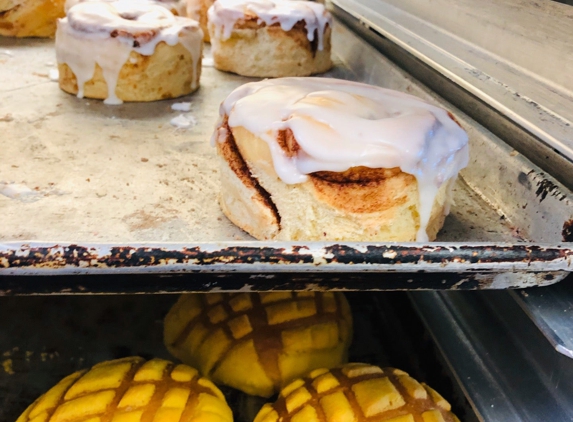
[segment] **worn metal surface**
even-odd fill
[[[0,275],[0,296],[9,296],[35,294],[43,295],[58,294],[107,294],[111,293],[126,294],[228,291],[266,291],[321,290],[361,291],[412,290],[456,290],[501,289],[542,286],[552,284],[563,279],[565,273],[558,271],[488,273],[424,272],[409,273],[347,272],[299,273],[295,272],[259,273],[227,272],[221,273],[213,272],[196,272],[188,274],[138,274],[70,275],[63,277],[25,276],[12,277]]]
[[[333,271],[338,272],[413,272],[443,272],[478,271],[485,272],[518,271],[522,272],[572,270],[573,249],[562,246],[520,244],[462,244],[458,243],[408,244],[380,244],[311,242],[300,244],[289,242],[275,242],[272,247],[261,245],[257,242],[235,243],[226,242],[222,247],[207,243],[192,247],[181,245],[165,245],[158,247],[139,245],[120,247],[108,245],[101,245],[88,248],[76,245],[8,244],[0,245],[0,264],[6,274],[26,274],[30,268],[35,268],[34,272],[47,274],[53,269],[61,269],[63,273],[77,274],[88,273],[94,268],[109,273],[129,272],[130,268],[146,266],[149,272],[231,271],[260,272],[288,271],[309,272]]]
[[[449,366],[464,390],[480,420],[489,421],[522,422],[554,421],[567,422],[573,420],[573,360],[556,352],[539,331],[506,292],[412,292],[409,296]]]
[[[144,295],[140,296],[72,297],[22,297],[0,298],[0,422],[15,421],[29,404],[66,375],[104,360],[134,355],[172,359],[163,345],[163,317],[176,299],[175,295]],[[353,309],[354,325],[354,338],[350,353],[351,360],[401,368],[440,391],[452,404],[455,412],[466,422],[476,422],[475,417],[456,381],[439,359],[439,354],[424,331],[422,325],[409,305],[407,299],[401,293],[390,293],[385,295],[353,294],[347,296]],[[230,388],[222,388],[234,412],[236,422],[251,422],[258,410],[267,400],[246,395]]]
[[[384,52],[413,74],[470,115],[490,128],[507,142],[549,172],[557,172],[563,182],[572,189],[573,165],[573,84],[569,69],[572,63],[570,39],[573,34],[570,23],[573,16],[573,10],[569,7],[553,3],[515,0],[487,0],[477,3],[470,0],[435,0],[430,3],[413,0],[333,0],[336,4],[358,19],[374,33],[381,34],[384,38],[380,43]],[[446,79],[440,82],[436,76],[424,71],[426,67]],[[456,87],[464,91],[465,95],[456,91]]]
[[[454,190],[455,203],[436,244],[391,245],[251,242],[249,237],[225,219],[216,202],[218,180],[213,151],[208,142],[220,102],[233,88],[249,80],[205,67],[200,92],[181,100],[110,107],[93,100],[80,100],[59,91],[56,84],[41,78],[53,51],[49,41],[0,40],[2,47],[11,51],[0,72],[8,72],[0,86],[2,126],[0,180],[17,182],[0,197],[0,275],[202,272],[344,272],[365,271],[419,273],[414,282],[422,284],[427,272],[450,272],[457,282],[441,284],[502,288],[547,284],[560,280],[569,269],[570,245],[559,243],[570,239],[570,221],[573,217],[572,193],[478,124],[419,84],[340,23],[336,24],[334,34],[336,68],[325,75],[362,81],[411,93],[451,109],[470,135],[471,161]],[[176,101],[190,101],[197,126],[187,130],[176,130],[167,123],[176,113],[169,108]],[[409,289],[409,277],[395,288]],[[385,280],[371,288],[386,289]],[[469,273],[472,283],[465,283]]]
[[[529,290],[510,292],[512,296],[550,342],[557,351],[573,359],[573,279],[547,289],[537,290],[535,289]]]

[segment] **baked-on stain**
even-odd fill
[[[573,242],[573,219],[571,219],[564,222],[562,230],[562,238],[563,242]]]
[[[198,266],[209,266],[217,264],[304,264],[325,265],[334,263],[345,264],[377,264],[394,265],[427,263],[425,264],[476,263],[484,264],[549,262],[573,257],[573,250],[564,248],[555,248],[521,244],[509,246],[488,245],[476,246],[410,246],[370,245],[360,250],[346,245],[334,244],[324,246],[319,254],[320,264],[315,262],[316,251],[312,252],[303,247],[297,249],[295,245],[288,250],[282,247],[254,246],[231,246],[216,250],[204,250],[199,246],[174,249],[144,247],[118,246],[112,247],[108,254],[98,255],[96,248],[77,245],[55,245],[46,247],[24,247],[17,250],[0,251],[0,268],[62,268],[66,266],[81,268],[125,268],[143,266],[164,266],[170,264],[192,264]],[[496,272],[496,266],[479,269],[485,272]]]

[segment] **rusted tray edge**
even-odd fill
[[[283,272],[487,272],[493,273],[508,272],[529,272],[572,271],[573,243],[555,245],[524,243],[518,244],[496,243],[377,243],[355,242],[346,243],[326,242],[279,242],[265,243],[253,241],[249,242],[228,242],[187,244],[175,243],[143,243],[128,245],[96,244],[82,245],[44,242],[8,243],[0,244],[0,275],[42,275],[123,273],[222,272],[278,273]]]

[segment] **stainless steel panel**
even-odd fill
[[[524,422],[553,421],[572,421],[573,414],[573,360],[556,352],[539,331],[506,292],[416,292],[409,295],[415,307],[420,315],[481,420],[488,421]]]
[[[55,83],[46,80],[46,63],[54,58],[51,41],[1,39],[1,47],[11,52],[0,71],[7,72],[2,85],[1,124],[5,135],[0,140],[5,155],[0,163],[0,180],[5,180],[0,198],[0,274],[7,275],[216,272],[220,274],[233,271],[266,273],[293,272],[327,273],[364,271],[418,273],[391,288],[407,289],[417,282],[421,288],[428,273],[448,272],[456,277],[426,285],[430,288],[505,288],[549,284],[558,281],[571,269],[570,256],[570,235],[573,213],[571,192],[456,108],[423,87],[338,21],[334,29],[335,69],[325,75],[361,81],[412,93],[450,109],[469,133],[472,159],[455,189],[455,203],[436,244],[306,243],[251,242],[249,237],[225,219],[216,202],[218,180],[213,151],[208,142],[216,118],[218,103],[235,87],[250,80],[206,67],[199,93],[179,100],[111,107],[93,100],[79,100],[60,91]],[[177,130],[167,124],[176,114],[169,106],[178,101],[190,101],[197,126],[187,130]],[[370,288],[386,289],[384,278]],[[343,282],[337,288],[352,288]],[[249,288],[248,283],[236,288]]]
[[[568,281],[550,288],[539,290],[535,289],[520,291],[514,291],[510,292],[512,296],[541,331],[557,351],[573,359],[573,287],[572,280],[568,278]]]
[[[504,140],[550,172],[570,172],[573,156],[573,107],[572,80],[570,76],[571,58],[570,40],[573,33],[570,23],[573,13],[571,8],[551,2],[527,2],[511,0],[498,1],[488,0],[477,3],[470,0],[438,0],[431,2],[421,2],[413,0],[333,0],[334,4],[348,12],[373,31],[381,35],[419,62],[410,64],[407,59],[399,60],[414,74],[420,75],[419,67],[426,66],[445,78],[450,85],[456,85],[467,93],[462,99],[451,86],[439,91],[451,91],[448,98],[475,118],[489,125],[496,124],[496,133],[504,133],[512,125],[512,133],[523,132],[516,138],[507,133]],[[492,122],[491,115],[483,106],[495,111],[506,118],[505,123],[496,117]],[[562,180],[570,187],[570,177]],[[425,75],[421,80],[428,82]]]

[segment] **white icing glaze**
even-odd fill
[[[285,183],[292,184],[306,182],[308,174],[319,171],[341,172],[357,166],[376,168],[398,168],[416,177],[418,185],[420,225],[416,241],[428,241],[426,230],[435,197],[440,186],[456,176],[469,162],[468,134],[449,116],[447,111],[404,93],[354,82],[323,78],[280,78],[245,84],[232,92],[222,104],[220,111],[221,117],[228,116],[229,127],[243,127],[267,143],[272,155],[275,171]],[[276,141],[278,131],[291,129],[301,149],[294,158],[287,157]],[[224,141],[224,131],[215,131],[214,138]]]
[[[83,89],[86,82],[93,78],[96,63],[100,66],[108,88],[108,96],[104,103],[109,104],[122,104],[115,91],[120,70],[127,61],[132,50],[147,57],[153,54],[157,45],[162,41],[171,46],[181,43],[191,54],[193,61],[193,88],[197,88],[196,73],[201,60],[201,50],[203,34],[196,21],[175,16],[165,8],[151,2],[135,2],[131,0],[117,0],[112,2],[98,2],[94,1],[80,2],[69,9],[67,17],[59,20],[56,35],[56,55],[58,63],[64,63],[68,65],[76,77],[78,86],[78,97],[83,98]]]
[[[253,16],[257,18],[259,23],[263,22],[268,26],[278,23],[283,31],[290,31],[297,22],[304,21],[307,32],[308,41],[314,41],[315,31],[318,36],[318,50],[323,51],[323,37],[327,23],[332,26],[332,17],[322,4],[308,1],[276,0],[217,0],[208,10],[208,19],[215,27],[223,41],[230,38],[236,22],[247,17]]]
[[[57,69],[49,69],[49,71],[48,76],[51,81],[56,82],[59,80],[59,70]]]
[[[189,114],[182,114],[170,120],[170,124],[178,128],[189,128],[195,126],[197,123],[195,117]]]
[[[187,111],[187,112],[191,110],[191,103],[189,102],[178,102],[180,103],[175,103],[171,105],[171,109],[175,111]]]
[[[155,4],[160,5],[169,10],[175,13],[180,16],[186,16],[186,5],[185,0],[132,0],[140,3],[144,3]],[[107,2],[109,3],[114,2],[119,0],[66,0],[65,5],[65,12],[67,13],[70,8],[79,3],[89,1]]]

